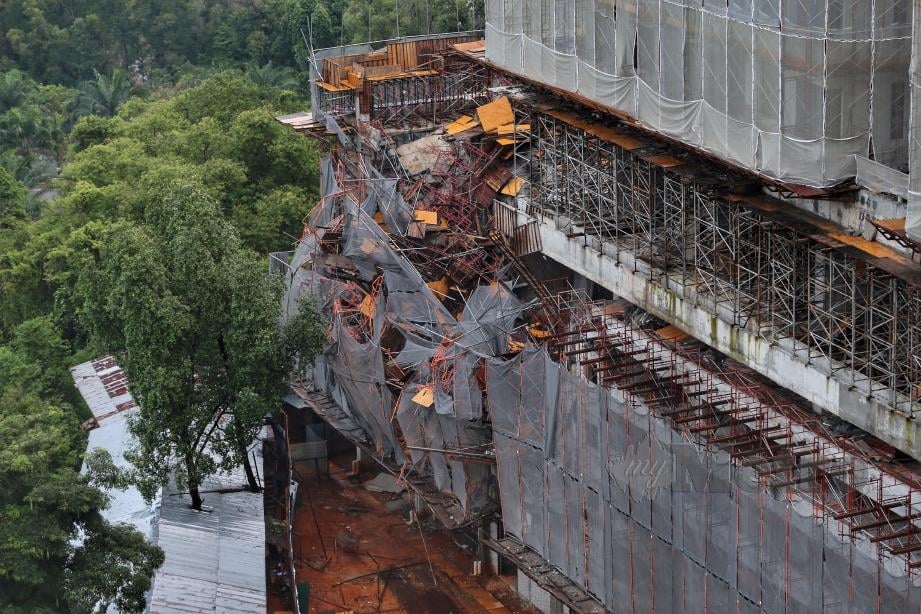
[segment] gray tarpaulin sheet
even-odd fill
[[[368,197],[360,206],[339,190],[331,164],[325,159],[321,164],[322,205],[312,212],[310,225],[318,234],[307,234],[296,249],[288,276],[284,313],[290,317],[304,298],[312,298],[332,320],[329,344],[316,360],[313,381],[359,425],[380,454],[401,463],[403,454],[396,435],[401,432],[408,445],[429,450],[412,450],[412,460],[419,472],[430,474],[438,489],[455,496],[468,514],[474,514],[488,507],[492,470],[488,464],[465,462],[436,450],[483,450],[492,433],[482,425],[482,392],[474,371],[482,357],[507,352],[508,333],[522,309],[518,299],[502,287],[487,287],[473,292],[459,323],[430,290],[416,269],[392,249],[387,235],[373,219],[373,214],[381,210],[389,227],[398,229],[412,217],[392,180],[373,181]],[[314,262],[323,233],[334,227],[341,230],[341,256],[348,259],[366,285],[383,276],[383,292],[377,297],[371,337],[359,342],[332,307],[337,296],[352,290],[345,281],[323,277],[324,268]],[[395,408],[395,396],[386,382],[381,337],[384,327],[404,338],[393,361],[411,377]],[[423,384],[435,387],[435,403],[430,408],[412,402],[416,387]],[[447,384],[432,375],[431,362],[439,350],[452,372]]]
[[[430,471],[436,485],[442,491],[453,493],[467,512],[474,515],[489,504],[488,489],[491,478],[489,465],[475,463],[466,463],[448,458],[444,453],[430,450],[468,449],[483,445],[488,442],[489,432],[480,425],[446,416],[416,403],[412,399],[419,386],[429,381],[428,368],[422,368],[411,382],[407,384],[399,400],[396,417],[411,454],[415,470],[422,474]],[[411,448],[428,448],[428,451]]]
[[[338,323],[333,327],[332,342],[323,353],[332,379],[344,393],[351,416],[373,440],[378,452],[384,456],[393,455],[399,463],[402,459],[402,450],[397,444],[390,422],[392,401],[389,389],[384,384],[383,364],[379,342],[372,340],[362,345]]]
[[[493,426],[504,527],[616,612],[743,612],[794,613],[817,612],[877,612],[877,602],[888,612],[919,612],[921,590],[903,575],[887,567],[865,543],[841,537],[792,492],[769,492],[758,486],[754,469],[730,465],[727,453],[688,441],[645,408],[627,403],[616,390],[603,390],[555,365],[544,350],[528,349],[512,360],[490,359],[487,364],[488,410]]]
[[[909,105],[909,62],[912,55],[912,0],[561,0],[554,2],[531,0],[487,0],[486,58],[507,69],[627,113],[650,128],[782,181],[827,187],[855,176],[855,155],[868,156],[894,169],[908,162],[909,146]],[[912,83],[921,81],[915,61]]]

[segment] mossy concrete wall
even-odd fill
[[[784,388],[790,389],[818,407],[838,416],[878,437],[884,441],[915,458],[921,458],[921,429],[916,421],[903,414],[891,410],[847,382],[849,378],[824,373],[801,352],[778,346],[756,334],[732,324],[717,315],[717,307],[702,300],[696,303],[634,271],[640,265],[630,260],[630,255],[620,254],[619,261],[587,244],[584,237],[570,238],[546,221],[539,222],[543,254],[667,322],[676,326],[703,342],[762,374]]]

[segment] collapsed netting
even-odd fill
[[[444,226],[413,236],[414,213],[400,189],[415,193],[422,190],[395,178],[384,178],[360,153],[337,147],[321,165],[323,199],[310,218],[307,232],[294,255],[285,302],[286,317],[291,317],[306,296],[317,300],[330,320],[329,341],[315,365],[311,385],[334,401],[367,434],[369,443],[379,456],[402,466],[402,471],[431,476],[437,489],[454,497],[461,510],[453,524],[464,524],[493,509],[488,494],[492,473],[487,449],[491,433],[482,424],[482,389],[475,372],[482,358],[504,354],[525,306],[501,283],[485,283],[495,278],[502,261],[464,233],[456,233]],[[439,202],[420,195],[417,207],[424,203],[439,211]],[[466,202],[468,214],[477,210],[476,202]],[[438,280],[439,297],[427,281]],[[462,294],[448,289],[459,285],[466,287]]]
[[[558,186],[581,167],[556,166],[549,150],[532,156],[528,147],[496,148],[466,122],[450,140],[433,123],[413,134],[374,113],[369,121],[327,122],[327,130],[338,138],[322,168],[324,200],[313,214],[292,265],[286,309],[289,316],[305,294],[319,299],[331,321],[330,340],[312,375],[312,384],[348,413],[380,456],[402,463],[402,471],[426,474],[459,504],[453,527],[491,509],[488,487],[496,463],[504,522],[509,531],[617,611],[688,611],[705,604],[714,611],[878,610],[882,602],[900,611],[921,608],[911,572],[921,566],[921,492],[895,463],[885,471],[870,459],[879,454],[843,423],[826,423],[739,368],[713,368],[724,359],[685,340],[676,344],[677,333],[619,301],[594,303],[566,283],[555,289],[524,269],[516,255],[535,251],[526,226],[518,226],[514,210],[500,203],[488,220],[489,201],[507,181],[509,165],[535,168],[546,159],[545,185],[531,178],[535,209],[561,206],[554,196],[539,202],[535,188]],[[598,216],[614,232],[631,235],[630,253],[664,271],[673,271],[678,261],[657,243],[663,217],[656,213],[661,175],[650,161],[633,161],[647,172],[602,156],[603,165],[631,170],[631,194],[647,194],[623,220],[628,230]],[[563,183],[575,195],[624,194],[608,171],[591,173],[610,189]],[[745,275],[719,255],[710,261],[714,291],[724,274]],[[509,264],[517,270],[522,295],[536,295],[538,309],[510,293]],[[711,238],[715,242],[732,241],[714,204]],[[492,237],[498,232],[516,239],[520,252]],[[532,123],[510,133],[545,130],[532,115]],[[688,238],[679,231],[664,246],[673,249]],[[693,184],[671,185],[689,199]],[[513,146],[529,141],[516,135]]]
[[[912,4],[909,0],[627,0],[616,2],[608,0],[487,0],[487,57],[497,65],[625,112],[654,129],[766,175],[785,181],[828,187],[856,175],[855,154],[903,171],[908,165],[909,74]]]

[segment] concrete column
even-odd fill
[[[921,1],[915,0],[913,4],[912,51],[910,70],[910,124],[909,157],[910,167],[909,198],[906,225],[906,232],[910,238],[916,241],[921,241]]]

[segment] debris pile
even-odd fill
[[[323,198],[312,213],[294,258],[286,305],[289,316],[305,294],[318,299],[329,320],[329,343],[315,365],[313,381],[301,385],[325,393],[367,437],[367,443],[401,475],[427,476],[448,500],[448,526],[466,523],[495,508],[488,492],[492,481],[491,429],[484,422],[485,360],[525,348],[540,317],[535,301],[521,300],[513,290],[520,281],[515,264],[489,234],[494,202],[512,182],[512,146],[529,127],[517,124],[509,99],[502,97],[400,146],[381,127],[359,123],[354,132],[358,147],[333,146],[322,165]],[[383,159],[394,169],[390,177],[381,173]]]

